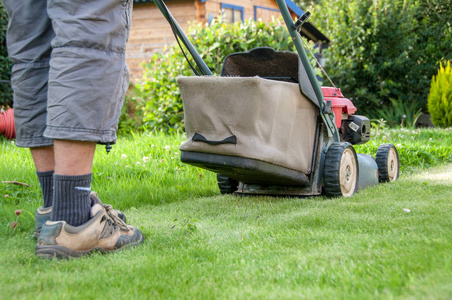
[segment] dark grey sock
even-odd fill
[[[91,187],[91,182],[92,174],[90,174],[75,176],[68,176],[55,174],[53,175],[54,183],[53,205],[51,219],[53,221],[64,221],[73,226],[78,226],[87,222],[90,218],[91,201],[90,197]]]
[[[36,172],[41,189],[43,198],[43,207],[48,207],[52,206],[53,194],[53,177],[54,171],[49,171],[45,172]]]

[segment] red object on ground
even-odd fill
[[[328,87],[321,87],[322,93],[324,97],[325,102],[329,100],[332,102],[332,106],[335,117],[335,123],[338,128],[342,127],[341,126],[342,119],[347,119],[349,114],[350,115],[355,113],[357,109],[353,104],[350,99],[344,97],[341,92],[340,88]]]
[[[8,140],[15,138],[15,130],[14,117],[13,110],[14,109],[10,108],[0,114],[0,134],[3,134]]]

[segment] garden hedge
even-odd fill
[[[428,1],[404,0],[322,0],[313,10],[313,21],[331,40],[330,48],[324,53],[328,57],[326,69],[336,84],[341,87],[344,95],[351,98],[361,114],[365,114],[372,118],[385,118],[389,125],[400,125],[402,115],[410,116],[414,120],[414,115],[421,109],[425,111],[431,78],[437,71],[440,61],[444,63],[452,57],[452,24],[449,19],[452,14],[452,6],[448,0],[432,0]]]
[[[0,108],[4,108],[12,106],[13,102],[12,95],[12,90],[10,85],[10,81],[11,71],[12,64],[8,56],[6,46],[6,31],[8,20],[8,18],[2,2],[0,2]]]

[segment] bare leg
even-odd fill
[[[54,147],[52,146],[43,146],[45,147],[30,148],[30,152],[31,152],[36,169],[37,172],[44,172],[53,171],[55,163],[54,162]]]
[[[43,203],[42,207],[45,208],[51,207],[53,202],[53,184],[54,162],[54,150],[53,146],[42,146],[44,147],[29,148],[32,155],[36,170],[36,172],[41,189],[42,193]]]
[[[54,146],[50,146],[31,148],[30,149],[36,169],[39,172],[55,171],[56,174],[63,175],[81,175],[91,173],[93,162],[94,154],[96,147],[96,143],[92,142],[71,141],[63,140],[54,140]]]
[[[92,172],[93,160],[96,147],[96,142],[91,142],[71,141],[65,140],[54,140],[55,164],[55,174],[72,176],[88,174]]]
[[[43,208],[53,206],[54,200],[54,170],[56,175],[69,176],[74,176],[85,175],[80,178],[90,179],[83,188],[87,189],[85,197],[86,201],[85,210],[85,217],[89,206],[89,189],[93,160],[96,144],[92,142],[87,142],[60,140],[54,140],[54,146],[49,146],[30,148],[33,159],[36,169],[39,182],[41,187],[43,199]],[[59,198],[62,196],[59,192]]]
[[[63,220],[73,226],[78,226],[90,220],[91,197],[90,199],[93,160],[96,147],[96,142],[87,142],[64,140],[54,140],[54,149],[55,171],[53,178],[54,189],[53,192],[53,208],[51,218],[52,221],[59,221]]]

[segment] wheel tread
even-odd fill
[[[378,148],[375,159],[378,167],[379,178],[379,182],[388,182],[390,181],[387,163],[388,158],[390,149],[393,147],[395,148],[393,144],[381,144]],[[399,168],[399,166],[396,167]],[[397,176],[398,178],[398,173]]]
[[[238,182],[230,178],[220,174],[217,174],[217,183],[220,190],[221,194],[231,194],[237,191],[238,186]]]
[[[324,183],[324,190],[325,194],[329,197],[337,197],[342,196],[342,193],[340,183],[340,162],[342,154],[347,147],[352,145],[349,143],[343,142],[341,143],[334,143],[330,146],[326,155],[325,162],[323,179]],[[359,182],[356,182],[355,193],[357,188]],[[358,181],[358,173],[356,179]]]

